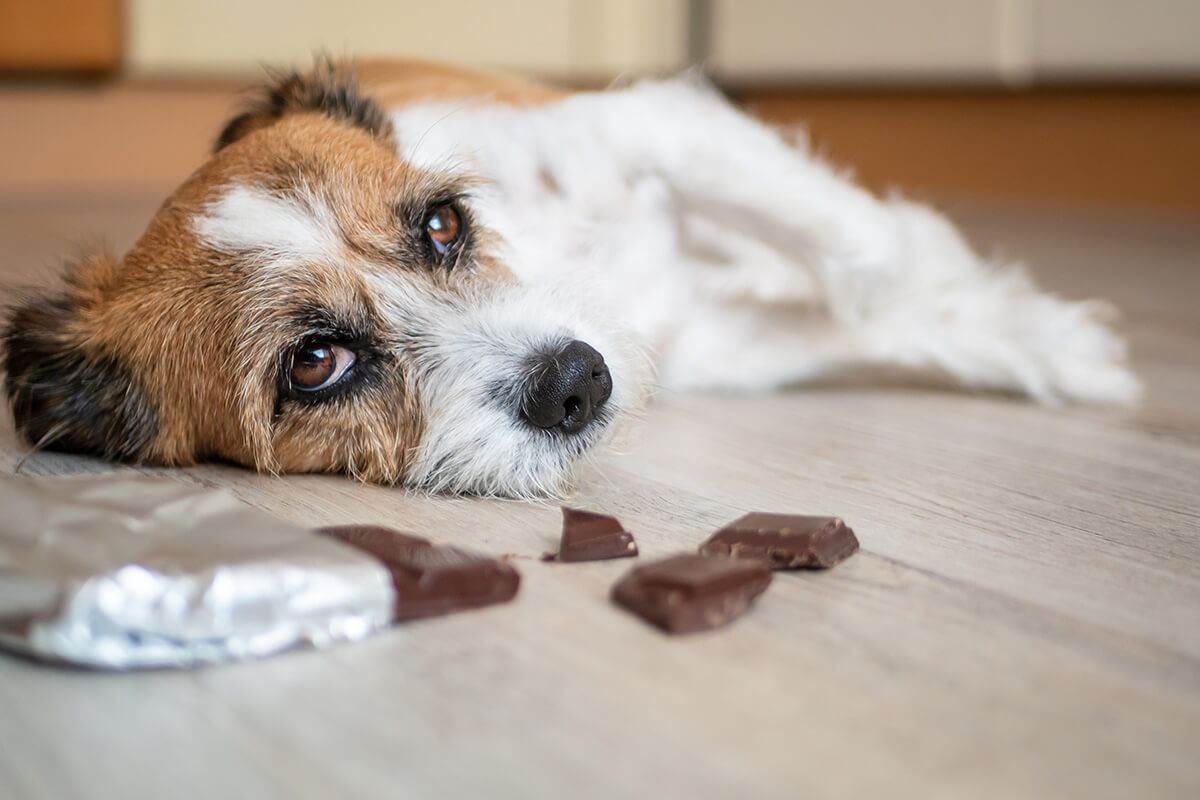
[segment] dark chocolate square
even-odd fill
[[[560,547],[557,560],[561,562],[582,562],[635,556],[639,553],[633,537],[614,517],[587,511],[562,507],[563,525]]]
[[[745,612],[753,600],[767,588],[772,578],[769,565],[765,561],[685,554],[633,568],[613,587],[612,598],[616,603],[669,633],[689,633],[713,629],[727,624]]]
[[[853,531],[840,518],[832,517],[790,515],[755,512],[746,515],[724,527],[700,546],[699,551],[702,555],[723,555],[739,558],[768,559],[775,569],[815,568],[820,569],[830,568],[859,550],[859,543]]]

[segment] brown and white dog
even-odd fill
[[[1037,292],[1019,270],[986,264],[934,211],[897,199],[879,200],[735,109],[694,76],[579,94],[423,62],[330,65],[276,79],[220,134],[214,154],[161,207],[136,245],[120,259],[97,252],[71,269],[65,289],[15,307],[3,338],[6,387],[18,430],[33,444],[148,464],[179,465],[221,458],[270,472],[331,471],[434,490],[524,496],[558,492],[611,426],[646,395],[651,379],[679,388],[766,389],[844,370],[882,365],[944,375],[963,385],[1023,392],[1043,401],[1131,402],[1139,391],[1098,303],[1065,303]]]

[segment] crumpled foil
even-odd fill
[[[168,480],[122,472],[56,479],[0,475],[0,644],[38,657],[100,668],[178,667],[261,657],[300,645],[322,646],[365,637],[389,623],[395,598],[390,575],[380,563],[341,543],[272,517],[245,504],[228,491],[193,488]]]

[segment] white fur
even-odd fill
[[[980,259],[945,219],[924,207],[897,199],[879,200],[769,129],[743,115],[695,79],[643,82],[622,90],[577,95],[548,106],[518,109],[469,101],[425,103],[393,113],[401,155],[425,169],[479,174],[491,183],[481,191],[476,212],[507,241],[507,264],[529,285],[559,287],[587,301],[589,315],[627,324],[654,357],[662,384],[680,388],[763,389],[863,367],[889,366],[945,375],[965,386],[1022,392],[1044,402],[1130,403],[1139,395],[1138,383],[1125,367],[1123,343],[1106,324],[1107,309],[1100,304],[1064,302],[1037,291],[1018,268]]]
[[[927,208],[898,199],[879,200],[732,107],[704,85],[686,80],[641,83],[624,90],[577,95],[551,105],[518,109],[472,101],[411,105],[393,113],[400,154],[424,170],[485,178],[472,202],[476,216],[504,239],[500,258],[518,277],[517,285],[462,279],[447,282],[347,251],[330,208],[300,186],[281,198],[253,186],[228,186],[193,224],[202,242],[248,260],[262,303],[269,304],[308,262],[339,265],[366,279],[398,359],[408,367],[426,426],[406,482],[424,489],[515,496],[554,494],[567,485],[581,460],[648,391],[651,371],[641,352],[649,352],[663,384],[680,388],[764,389],[851,369],[885,366],[948,376],[962,385],[1024,392],[1042,401],[1131,402],[1139,386],[1123,364],[1123,344],[1106,325],[1100,304],[1064,302],[1037,291],[1021,270],[980,259],[945,219]],[[539,429],[522,421],[519,401],[538,354],[552,352],[576,338],[601,351],[613,376],[613,394],[594,423],[574,436]],[[269,315],[252,304],[247,325]],[[247,354],[247,375],[254,364],[272,354]]]
[[[313,261],[325,263],[333,262],[343,256],[344,248],[331,212],[321,200],[310,193],[303,192],[283,197],[274,195],[259,187],[234,184],[222,189],[216,199],[206,205],[206,213],[193,220],[193,229],[204,244],[219,251],[257,255],[266,263],[285,264]]]
[[[239,254],[248,270],[253,299],[243,310],[246,325],[282,324],[275,306],[292,285],[303,283],[305,268],[312,263],[340,267],[366,278],[373,300],[388,322],[387,335],[398,359],[413,368],[414,390],[421,406],[426,431],[414,454],[407,484],[435,491],[530,497],[557,494],[566,488],[585,455],[611,433],[611,422],[627,417],[649,380],[648,363],[628,334],[609,318],[593,313],[575,292],[508,284],[441,285],[419,270],[398,269],[394,263],[375,264],[344,246],[328,207],[313,194],[297,186],[287,197],[277,197],[255,187],[234,184],[223,188],[192,226],[206,246]],[[523,422],[519,413],[520,394],[528,385],[531,356],[553,352],[578,338],[602,352],[613,379],[613,392],[591,425],[575,436],[550,433]],[[247,349],[239,355],[239,374],[258,375],[274,356]]]
[[[570,481],[583,455],[609,433],[609,425],[638,404],[637,389],[647,383],[646,363],[627,336],[598,324],[580,311],[576,298],[522,286],[489,287],[482,291],[433,292],[404,274],[393,271],[369,275],[373,296],[396,326],[398,351],[415,369],[415,388],[423,409],[425,432],[417,449],[407,482],[424,489],[504,496],[542,496],[560,493]],[[519,419],[517,401],[529,375],[529,357],[555,351],[574,339],[584,340],[603,353],[613,379],[613,393],[592,424],[576,436],[559,435],[535,428]]]

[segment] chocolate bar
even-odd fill
[[[816,568],[830,568],[859,550],[859,543],[853,531],[840,518],[759,513],[750,513],[724,527],[700,546],[699,551],[702,555],[723,555],[738,558],[767,559],[775,569]]]
[[[582,562],[636,556],[638,552],[636,542],[615,518],[597,513],[562,507],[563,525],[560,548],[556,559],[561,562]],[[555,556],[548,554],[547,560],[553,560]]]
[[[434,545],[427,540],[380,526],[348,525],[322,528],[317,532],[336,538],[373,556],[384,564],[391,572],[396,594],[394,621],[400,621],[445,614],[509,601],[517,594],[520,576],[508,563],[450,547]]]
[[[612,599],[616,603],[669,633],[689,633],[713,629],[727,624],[747,610],[753,600],[766,589],[772,579],[770,567],[766,561],[685,554],[633,568],[613,588]]]

